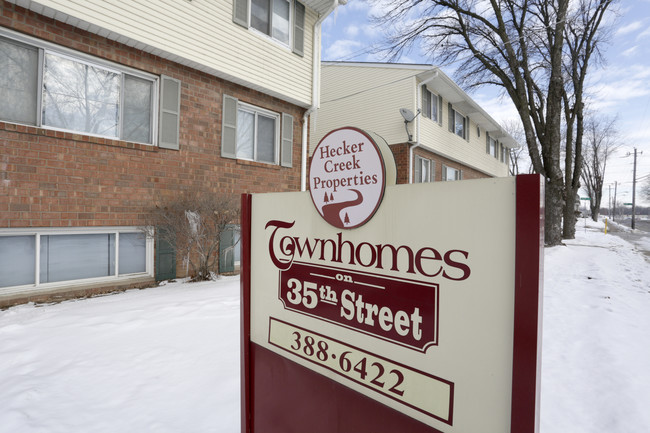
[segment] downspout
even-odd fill
[[[413,171],[414,149],[421,146],[420,137],[420,124],[421,118],[418,117],[416,127],[416,141],[409,149],[409,184],[413,183]],[[438,71],[436,70],[433,76],[422,82],[419,86],[419,90],[416,96],[416,107],[421,105],[422,90],[425,85],[429,82],[438,77]],[[442,112],[438,114],[442,117]]]
[[[320,57],[321,51],[320,28],[323,21],[336,9],[339,4],[339,0],[333,0],[332,4],[328,10],[318,18],[313,27],[313,33],[312,42],[313,46],[312,53],[312,105],[308,108],[303,117],[302,130],[302,144],[301,167],[301,191],[306,191],[307,175],[308,144],[307,140],[308,136],[308,117],[319,107],[319,101]]]

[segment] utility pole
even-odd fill
[[[631,227],[634,231],[635,227],[635,202],[636,178],[637,156],[637,150],[638,149],[634,148],[634,156],[633,181],[632,202],[632,214]]]
[[[608,216],[611,220],[612,215],[611,211],[612,209],[612,205],[611,188],[611,184],[609,184],[608,187]]]
[[[636,193],[636,179],[637,157],[637,150],[638,149],[634,148],[634,154],[633,152],[634,157],[633,168],[633,179],[632,202],[632,208],[631,227],[634,231],[635,227],[635,205],[636,201],[635,200],[636,196],[635,191]],[[626,157],[632,155],[629,151],[626,156]]]
[[[613,218],[612,218],[615,222],[616,210],[617,190],[617,181],[615,181],[615,190],[614,195],[613,212]]]

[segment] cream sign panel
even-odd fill
[[[382,187],[375,190],[377,184],[384,183],[381,156],[361,132],[353,131],[337,137],[312,163],[311,192],[253,195],[251,209],[251,341],[362,394],[391,407],[442,432],[472,432],[493,433],[509,431],[513,356],[515,178]],[[327,219],[329,204],[342,204]],[[338,183],[329,175],[338,171]]]

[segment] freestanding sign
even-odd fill
[[[315,150],[310,175],[311,192],[246,195],[242,196],[242,431],[258,433],[392,433],[396,432],[531,433],[537,430],[539,368],[543,183],[538,176],[383,187],[385,169],[378,146],[368,135],[351,127],[328,134]]]

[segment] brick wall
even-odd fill
[[[0,2],[0,26],[11,29],[70,48],[153,74],[170,76],[181,81],[180,151],[170,150],[128,142],[0,122],[0,228],[37,227],[135,226],[141,223],[143,210],[152,205],[156,195],[174,195],[186,190],[202,190],[233,193],[273,191],[295,191],[300,189],[300,152],[303,109],[272,97],[83,31],[5,2]],[[294,120],[293,168],[288,168],[260,163],[220,158],[222,107],[224,93],[248,103],[276,112],[292,114]]]

